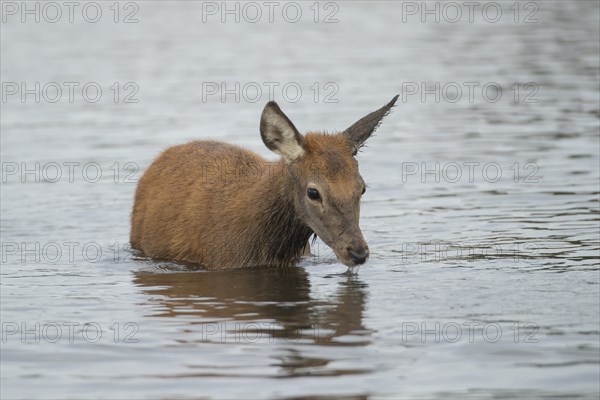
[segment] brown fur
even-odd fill
[[[358,165],[353,156],[357,144],[348,138],[346,133],[331,134],[311,133],[301,136],[277,106],[271,102],[264,109],[261,130],[265,144],[282,155],[280,161],[270,162],[254,153],[234,145],[211,141],[197,141],[168,148],[152,163],[139,182],[132,217],[131,246],[154,258],[193,262],[217,269],[267,265],[292,265],[307,251],[309,236],[315,231],[346,265],[353,265],[347,252],[355,248],[369,252],[358,226],[360,196],[365,184],[358,172]],[[308,185],[317,186],[322,196],[321,203],[308,200],[306,194]]]

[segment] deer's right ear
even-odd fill
[[[303,141],[303,137],[288,118],[274,101],[271,101],[266,104],[261,116],[260,129],[262,140],[267,147],[274,152],[282,156],[286,163],[290,163],[304,154]]]
[[[388,104],[364,117],[345,130],[344,133],[347,137],[352,149],[352,154],[355,155],[377,128],[383,119],[391,110],[400,95],[396,95]]]

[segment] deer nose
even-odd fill
[[[369,255],[369,251],[367,247],[359,246],[355,248],[347,247],[349,257],[356,265],[363,264],[367,259]]]

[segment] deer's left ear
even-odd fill
[[[346,135],[353,152],[354,156],[381,123],[383,118],[388,115],[400,95],[396,95],[388,104],[362,118],[348,128],[342,133]]]
[[[289,163],[304,155],[303,141],[303,137],[288,118],[274,101],[271,101],[266,104],[261,116],[260,129],[262,140],[267,147],[274,152],[282,156],[286,163]]]

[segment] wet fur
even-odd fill
[[[305,253],[312,230],[295,217],[293,201],[288,197],[292,190],[283,161],[271,162],[249,151],[234,145],[210,141],[197,141],[172,147],[161,154],[142,177],[137,188],[132,218],[131,247],[141,250],[150,257],[199,263],[212,268],[230,268],[265,265],[286,265],[295,263]]]

